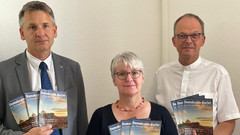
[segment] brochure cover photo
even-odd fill
[[[110,134],[111,135],[121,135],[121,123],[119,122],[114,124],[113,124],[109,126],[108,127]]]
[[[138,119],[135,117],[125,120],[121,120],[121,122],[116,123],[108,126],[108,127],[110,134],[111,135],[160,135],[161,131],[161,127],[162,121],[160,121],[150,120],[149,118],[143,119]]]
[[[130,135],[130,131],[132,122],[132,120],[136,119],[136,117],[131,118],[126,120],[121,120],[121,135]]]
[[[184,116],[183,120],[184,118],[185,123],[183,123],[183,125],[190,133],[189,129],[194,129],[197,133],[199,135],[212,135],[213,133],[213,114],[212,99],[185,99],[184,102],[184,112],[185,112]],[[185,132],[187,132],[186,130]]]
[[[214,100],[205,98],[204,96],[195,95],[193,96],[187,97],[171,101],[178,128],[179,132],[180,135],[192,135],[192,131],[195,130],[197,133],[197,135],[213,135],[213,101]]]
[[[38,111],[39,107],[39,91],[35,91],[31,92],[24,93],[25,95],[26,103],[29,116],[29,120],[31,121],[32,125],[32,127],[38,127],[38,115],[39,109]]]
[[[53,129],[60,128],[65,128],[68,126],[67,102],[67,97],[66,92],[55,91],[47,90],[41,90],[40,92],[39,111],[39,126],[43,126],[47,124],[52,124],[53,128]]]
[[[30,128],[31,130],[32,125],[30,121],[29,122],[28,112],[26,106],[26,102],[24,97],[22,96],[15,98],[9,101],[9,105],[13,115],[17,123],[21,129],[25,132],[27,132]]]
[[[136,119],[138,120],[132,120],[131,128],[130,131],[130,135],[160,135],[161,129],[161,121],[147,120],[140,120]]]

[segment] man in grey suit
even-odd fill
[[[51,52],[51,48],[57,35],[57,27],[55,23],[54,15],[52,9],[45,3],[37,1],[32,1],[25,4],[19,14],[20,34],[22,40],[26,40],[27,46],[26,51],[14,57],[0,63],[0,135],[49,135],[53,132],[51,124],[41,127],[37,127],[33,128],[26,133],[23,133],[17,124],[15,120],[8,104],[8,101],[14,98],[24,95],[25,92],[38,91],[41,89],[41,81],[39,65],[41,62],[45,62],[48,66],[47,70],[52,86],[53,90],[64,91],[67,93],[68,101],[67,105],[68,107],[68,127],[60,130],[60,134],[65,135],[85,135],[88,122],[84,86],[82,76],[79,64],[74,61]]]

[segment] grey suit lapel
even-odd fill
[[[55,74],[57,86],[58,91],[64,91],[64,66],[62,65],[63,63],[62,64],[62,59],[57,55],[53,53],[52,54],[53,59]]]
[[[30,83],[29,75],[27,65],[27,61],[26,54],[25,52],[21,54],[16,58],[16,70],[19,81],[23,92],[26,93],[24,92],[28,92],[32,91]]]

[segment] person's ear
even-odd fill
[[[23,29],[21,28],[19,28],[20,36],[22,40],[25,40],[24,33]]]
[[[175,48],[176,46],[176,44],[175,37],[172,37],[172,42],[174,46]]]
[[[202,40],[201,38],[202,42],[201,46],[204,46],[206,37],[205,36],[204,34]]]
[[[58,37],[57,36],[57,25],[54,25],[53,28],[54,34],[54,38]]]
[[[114,86],[117,86],[115,78],[112,79]]]

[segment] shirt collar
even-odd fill
[[[190,70],[194,69],[199,66],[202,60],[201,56],[199,56],[199,57],[196,61],[191,64],[187,66],[183,66],[179,61],[177,61],[177,65],[181,67],[185,70]]]
[[[26,55],[29,62],[33,67],[34,69],[38,70],[39,68],[39,66],[42,61],[32,55],[27,51],[26,50]],[[52,55],[50,52],[50,56],[49,54],[48,58],[47,58],[42,62],[45,62],[47,64],[48,68],[49,71],[49,67],[50,69],[52,62],[51,64],[52,59]]]

